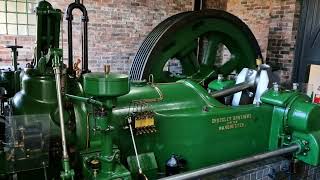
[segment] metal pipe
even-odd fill
[[[204,5],[203,0],[193,0],[193,11],[198,11],[202,10],[204,6],[203,7],[203,3]]]
[[[69,19],[73,17],[69,17],[68,22],[68,28],[67,26],[68,32],[68,37],[67,35],[68,39],[68,71],[69,73],[73,72],[73,45],[72,41],[73,43],[72,36],[72,20]]]
[[[76,100],[84,102],[91,104],[94,104],[99,106],[103,106],[105,104],[102,102],[98,101],[91,98],[89,98],[78,96],[67,94],[65,94],[66,97]]]
[[[142,174],[142,171],[139,159],[136,145],[134,135],[133,136],[133,131],[131,123],[132,123],[131,117],[129,117],[128,120],[128,122],[130,130],[131,138],[133,145],[136,158],[138,169],[140,174],[141,172]]]
[[[287,147],[261,154],[235,161],[233,161],[221,164],[203,168],[201,169],[188,172],[160,179],[161,180],[179,180],[192,179],[196,179],[203,176],[208,175],[222,171],[232,168],[239,167],[239,166],[251,163],[270,158],[295,152],[300,150],[300,148],[301,148],[299,144],[294,144]]]
[[[225,89],[218,91],[217,91],[210,93],[211,96],[215,98],[223,97],[239,92],[254,86],[255,85],[250,83],[244,82],[242,83],[236,84],[236,85],[230,88]]]
[[[202,49],[202,45],[203,39],[204,38],[198,37],[197,42],[197,49],[196,53],[197,63],[198,61],[200,65],[201,62],[200,61],[200,53]],[[204,7],[203,0],[193,0],[193,11],[199,11],[203,10]]]
[[[66,14],[66,19],[68,22],[68,69],[69,73],[74,71],[73,70],[73,53],[72,42],[73,44],[72,35],[72,25],[73,17],[72,13],[74,9],[79,9],[82,13],[83,14],[81,20],[82,18],[83,26],[83,32],[82,37],[83,35],[82,50],[82,72],[85,73],[89,72],[88,68],[88,22],[89,20],[87,11],[84,5],[80,3],[80,0],[75,0],[75,2],[70,4],[67,9]]]
[[[87,73],[89,71],[88,68],[88,20],[84,20],[82,17],[83,23],[83,27],[84,25],[83,30],[83,53],[82,51],[83,56],[82,67],[82,72]]]
[[[56,86],[57,96],[59,112],[60,122],[61,135],[62,140],[63,156],[64,159],[68,159],[70,157],[68,157],[66,141],[65,130],[64,122],[63,109],[62,103],[61,88],[61,78],[60,80],[61,71],[59,67],[54,67],[55,76],[56,80]]]

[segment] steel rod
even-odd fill
[[[250,157],[235,161],[233,161],[217,165],[206,167],[201,169],[188,172],[160,179],[161,180],[180,180],[195,179],[204,176],[223,171],[232,168],[239,167],[239,166],[251,163],[270,158],[295,152],[299,150],[300,149],[300,145],[296,144],[294,144],[287,147],[261,154]]]
[[[97,100],[91,99],[93,98],[89,98],[73,95],[69,94],[65,94],[65,96],[71,99],[72,99],[84,102],[91,104],[98,105],[98,106],[102,106],[105,104],[102,102]]]
[[[133,133],[133,131],[131,123],[131,118],[129,119],[128,120],[130,131],[131,137],[133,145],[136,158],[138,169],[140,174],[141,172],[142,174],[142,171],[139,159],[136,145],[135,140]]]
[[[254,86],[255,85],[245,82],[237,84],[236,85],[230,88],[225,89],[218,91],[217,91],[210,93],[211,96],[215,98],[223,97],[234,94],[235,93],[239,92]]]
[[[60,69],[59,67],[55,67],[54,69],[56,81],[56,86],[57,96],[59,112],[60,122],[61,135],[62,143],[63,153],[63,157],[64,159],[68,159],[67,147],[65,133],[64,119],[63,112],[62,98],[61,93],[61,83],[60,76],[61,74]]]

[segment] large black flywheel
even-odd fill
[[[256,64],[256,59],[262,55],[258,44],[253,34],[245,23],[235,16],[224,11],[218,10],[205,10],[203,11],[184,12],[170,17],[165,20],[155,27],[142,43],[133,61],[130,71],[131,80],[138,80],[147,79],[152,74],[155,82],[170,82],[185,78],[189,78],[201,82],[209,78],[215,77],[219,74],[227,75],[235,71],[239,72],[243,67],[254,68]],[[217,53],[221,48],[222,44],[230,51],[230,58],[225,63],[218,63]],[[172,60],[176,60],[183,70],[178,74],[172,73],[168,68],[168,62]],[[202,43],[200,54],[198,50],[199,39],[206,43]]]

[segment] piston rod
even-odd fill
[[[60,124],[61,135],[63,159],[62,164],[63,162],[63,172],[62,170],[60,176],[62,180],[71,179],[73,180],[74,174],[75,174],[73,170],[73,169],[70,168],[69,158],[67,148],[66,138],[65,131],[65,124],[63,112],[62,94],[61,89],[61,69],[60,69],[62,65],[62,50],[60,49],[54,49],[53,52],[54,57],[52,62],[55,76],[56,84],[57,97],[59,114]]]
[[[211,96],[215,98],[224,97],[241,91],[245,90],[254,86],[254,84],[245,82],[237,84],[236,85],[230,88],[225,89],[218,91],[210,93]]]
[[[63,108],[62,102],[61,89],[61,80],[60,78],[61,72],[59,67],[55,67],[54,69],[56,81],[57,98],[58,102],[59,114],[60,121],[62,145],[63,151],[63,157],[64,159],[68,159],[67,146],[66,142],[65,129],[64,123]]]
[[[235,161],[233,161],[217,165],[207,167],[197,170],[175,175],[160,179],[161,180],[181,180],[194,179],[208,175],[226,170],[232,168],[239,167],[239,166],[251,163],[270,158],[295,152],[299,151],[301,147],[300,146],[299,144],[294,144],[287,147],[261,154],[250,157]]]

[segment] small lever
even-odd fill
[[[109,65],[104,65],[104,71],[107,76],[110,72],[111,66]]]

